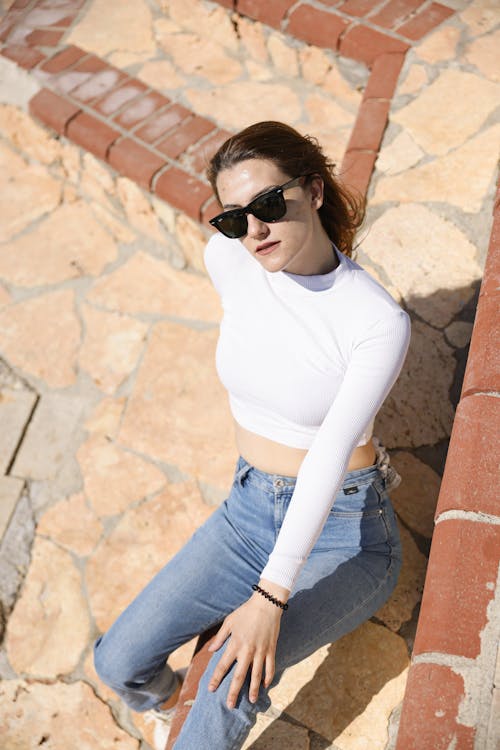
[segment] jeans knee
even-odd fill
[[[102,682],[110,687],[115,688],[126,687],[126,683],[130,680],[131,676],[128,672],[126,660],[122,659],[123,651],[119,648],[115,650],[112,643],[109,643],[104,636],[100,636],[96,641],[94,645],[94,666],[97,674]]]

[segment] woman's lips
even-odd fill
[[[256,252],[259,254],[266,255],[270,253],[278,246],[279,242],[280,241],[275,241],[277,242],[265,243],[261,244],[263,245],[258,246]]]

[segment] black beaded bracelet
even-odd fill
[[[275,597],[266,591],[256,584],[252,585],[253,590],[258,592],[274,604],[284,610],[288,610],[288,604],[280,601]]]

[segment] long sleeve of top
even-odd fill
[[[321,532],[346,473],[353,449],[370,441],[374,418],[398,378],[407,353],[411,333],[409,316],[395,301],[360,265],[334,248],[341,264],[332,272],[333,284],[326,290],[314,291],[299,284],[285,272],[268,273],[238,240],[230,240],[219,234],[212,237],[205,250],[205,266],[221,299],[224,312],[216,354],[216,367],[222,383],[228,391],[231,410],[236,421],[246,429],[280,443],[308,450],[298,474],[292,498],[275,544],[261,577],[290,589]]]

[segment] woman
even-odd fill
[[[384,603],[395,587],[400,566],[400,543],[388,491],[400,481],[378,439],[372,436],[373,420],[400,373],[410,341],[410,316],[351,258],[355,232],[362,220],[362,208],[335,179],[332,167],[315,141],[276,121],[254,124],[225,142],[210,162],[208,176],[223,211],[210,222],[220,231],[208,241],[204,262],[224,307],[216,358],[217,371],[229,394],[239,455],[229,497],[133,602],[95,646],[96,671],[133,709],[141,711],[168,705],[178,689],[178,678],[165,661],[171,652],[203,630],[222,623],[211,649],[215,651],[201,680],[196,700],[175,744],[175,750],[234,750],[242,746],[259,712],[269,708],[268,692],[288,667],[357,627]]]

